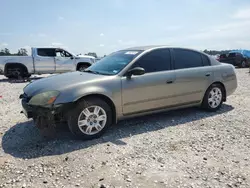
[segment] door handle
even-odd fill
[[[209,73],[206,73],[205,76],[208,77],[212,74]]]
[[[170,84],[174,82],[173,80],[170,80],[166,81],[166,84]]]

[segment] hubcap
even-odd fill
[[[107,116],[105,110],[99,106],[92,106],[85,108],[80,114],[78,118],[78,126],[79,128],[84,134],[91,135],[97,134],[99,132],[103,129],[105,125],[107,120]]]
[[[220,104],[222,100],[222,93],[220,88],[216,87],[215,87],[210,91],[208,99],[208,103],[211,108],[217,108]]]
[[[79,69],[79,71],[83,71],[88,67],[81,66]]]

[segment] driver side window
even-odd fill
[[[145,73],[157,72],[162,71],[171,70],[171,59],[170,50],[168,49],[159,49],[152,51],[144,55],[137,61],[133,64],[131,68],[140,67],[144,68],[145,69]]]
[[[56,52],[56,57],[63,57],[63,58],[67,57],[71,57],[71,55],[67,52],[63,50],[59,49],[57,49]]]

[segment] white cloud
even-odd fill
[[[101,37],[105,35],[103,34],[102,32],[100,35]]]
[[[103,44],[98,45],[101,47],[102,47],[106,46]]]
[[[60,20],[64,20],[64,17],[60,16],[58,18],[59,22]]]
[[[47,35],[43,33],[38,33],[38,37],[46,37]]]
[[[124,41],[120,39],[121,40],[116,41],[121,45],[126,46],[131,46],[136,44],[136,41],[132,40]]]
[[[237,11],[236,13],[232,15],[232,18],[239,19],[250,19],[250,7],[248,7]]]
[[[2,47],[7,46],[8,46],[8,43],[1,43],[0,46],[4,46]]]
[[[63,46],[63,44],[59,42],[54,42],[53,41],[52,46],[57,46],[60,47],[58,46]]]

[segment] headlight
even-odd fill
[[[31,100],[29,102],[30,105],[41,106],[47,106],[53,104],[60,92],[58,91],[48,91],[46,92],[40,93],[31,98]]]

